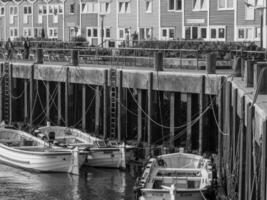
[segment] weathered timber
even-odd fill
[[[143,137],[142,138],[143,130],[142,132],[143,127],[143,125],[142,121],[143,123],[142,116],[143,118],[142,111],[143,113],[142,108],[142,100],[143,96],[142,94],[142,90],[137,90],[138,100],[138,104],[137,108],[138,112],[138,123],[137,121],[138,129],[138,134],[137,141],[140,142],[142,141]]]
[[[82,129],[85,130],[86,128],[86,85],[82,85]]]
[[[47,80],[44,84],[46,88],[46,121],[50,121],[50,82],[48,81]]]
[[[192,150],[192,94],[189,94],[188,92],[187,97],[187,129],[186,146],[186,150],[189,152],[193,151]]]
[[[173,93],[170,93],[170,144],[173,148],[174,144],[175,128],[175,93],[171,92]]]
[[[108,96],[107,98],[108,92],[108,70],[105,70],[104,77],[105,77],[104,80],[105,80],[103,86],[103,137],[106,138],[108,137],[107,133],[109,132],[107,132],[108,126],[108,109],[109,111],[108,106]]]
[[[69,114],[68,110],[69,106],[67,105],[69,105],[68,101],[69,97],[69,67],[67,67],[65,73],[66,73],[65,76],[65,126],[68,127],[68,112]]]
[[[57,85],[57,94],[58,92],[57,97],[57,111],[58,111],[57,115],[58,115],[57,119],[58,119],[57,121],[58,125],[61,125],[62,115],[62,108],[61,103],[62,99],[61,86],[61,82],[58,82]]]
[[[202,154],[203,152],[203,137],[204,123],[204,119],[205,115],[203,114],[204,110],[205,100],[205,76],[203,76],[202,79],[201,85],[202,85],[199,95],[199,153]]]
[[[147,122],[147,131],[148,145],[150,149],[151,146],[151,144],[152,140],[151,142],[152,137],[151,139],[152,129],[152,106],[153,102],[152,101],[153,95],[152,91],[153,87],[153,73],[149,73],[148,76],[149,76],[148,78],[147,95],[147,105],[148,111],[147,115],[148,113],[147,119],[148,117]]]
[[[26,79],[24,79],[24,122],[27,122],[28,118],[28,80]]]

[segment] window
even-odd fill
[[[120,39],[124,39],[124,29],[120,29],[119,32],[119,37]]]
[[[108,2],[102,2],[104,3],[100,3],[100,13],[110,13],[110,3]]]
[[[51,5],[49,5],[49,14],[53,14],[53,6]]]
[[[91,28],[87,28],[87,37],[90,38],[97,38],[98,36],[98,28],[94,27],[94,28],[89,27]]]
[[[51,38],[58,38],[58,29],[56,28],[50,28],[49,30],[48,37]]]
[[[175,31],[175,29],[173,28],[162,28],[162,32],[161,36],[162,34],[162,39],[166,40],[173,39],[174,39]]]
[[[63,5],[61,4],[58,5],[58,10],[59,14],[63,14]]]
[[[260,40],[260,28],[258,27],[239,27],[237,33],[238,33],[237,38],[237,39],[242,41],[247,40],[251,41],[256,40]]]
[[[171,11],[181,11],[182,9],[182,0],[168,0],[169,5],[168,6],[168,10]]]
[[[32,14],[32,7],[30,6],[24,6],[24,12],[23,19],[23,23],[26,24],[28,23],[28,16]]]
[[[145,40],[152,39],[152,28],[140,28],[139,31],[140,36],[140,40]]]
[[[245,20],[254,20],[254,12],[255,14],[254,9],[255,9],[254,6],[245,6]],[[255,1],[256,0],[247,0],[248,3],[254,5]]]
[[[18,13],[18,9],[17,6],[11,6],[10,9],[10,17],[9,21],[10,19],[10,24],[13,24],[14,22],[15,15],[16,17]]]
[[[218,8],[219,10],[222,9],[220,10],[227,9],[233,9],[234,7],[234,0],[218,0]]]
[[[13,39],[18,37],[18,29],[14,27],[11,27],[10,30],[10,38]]]
[[[4,13],[5,9],[4,7],[0,7],[0,16],[4,16],[5,15],[5,11]]]
[[[34,28],[34,33],[33,37],[38,38],[36,37],[41,37],[42,35],[42,28],[38,27],[39,28]]]
[[[32,28],[26,27],[28,28],[23,28],[23,36],[26,37],[33,37],[32,32]]]
[[[70,4],[70,8],[69,12],[70,14],[74,14],[75,12],[75,3],[71,3],[73,4]]]
[[[150,0],[146,0],[145,3],[145,7],[146,13],[152,13],[152,1]]]
[[[130,13],[130,2],[119,2],[119,13]]]
[[[207,9],[207,0],[193,0],[193,10],[196,11],[206,11]]]
[[[110,28],[105,28],[105,38],[110,38],[111,36]]]
[[[210,30],[210,36],[211,40],[225,41],[225,27],[219,26],[213,26],[215,27],[211,27]]]
[[[97,13],[98,11],[98,7],[97,3],[93,2],[85,2],[87,3],[82,3],[82,13]],[[101,10],[101,7],[100,8]]]
[[[256,0],[256,1],[255,5],[258,6],[264,6],[264,0]]]
[[[188,26],[190,27],[186,27],[185,32],[185,38],[188,39],[207,39],[207,29],[206,27],[192,26]]]

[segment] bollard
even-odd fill
[[[258,88],[258,94],[267,94],[267,69],[263,72],[260,85],[258,86],[258,84],[261,72],[263,69],[267,68],[267,62],[258,62],[258,63],[254,65],[254,89],[256,90]]]
[[[237,77],[241,77],[241,57],[237,56],[234,56],[234,60],[232,68],[234,72],[234,75]]]
[[[73,50],[72,53],[72,65],[74,66],[78,66],[79,64],[79,51],[77,50]]]
[[[36,64],[43,64],[43,49],[42,48],[38,48],[36,52]]]
[[[251,60],[246,60],[245,63],[244,76],[245,86],[248,87],[253,87],[253,70],[255,61]]]
[[[161,52],[155,52],[154,55],[154,70],[157,71],[163,71],[163,53]]]
[[[210,53],[206,55],[206,73],[209,74],[216,74],[216,69],[217,55],[214,53]]]

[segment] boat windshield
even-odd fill
[[[95,143],[99,148],[103,148],[107,147],[107,143],[106,145],[105,141],[95,141]]]

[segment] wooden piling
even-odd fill
[[[170,94],[170,144],[173,148],[174,147],[174,143],[175,127],[175,94],[176,93],[172,92]]]
[[[244,124],[245,116],[245,98],[243,95],[240,100],[241,100],[240,105],[241,112],[240,121],[240,142],[239,149],[240,147],[239,156],[239,175],[238,196],[238,200],[244,200],[245,198],[243,191],[244,191],[245,179],[243,175],[245,170],[244,169],[244,164],[243,166],[244,160],[244,150],[245,150],[244,146],[244,142],[245,136],[244,130],[245,122]]]
[[[24,79],[24,122],[27,122],[28,118],[28,80],[26,79]]]
[[[222,155],[223,139],[223,133],[224,135],[223,128],[223,100],[224,94],[223,96],[224,86],[224,81],[225,81],[223,77],[221,77],[220,80],[219,85],[219,89],[217,98],[218,106],[218,148],[219,164],[218,169],[219,167],[219,177],[223,176],[222,175],[221,171],[222,167],[222,159],[223,153]]]
[[[96,86],[95,91],[95,131],[96,135],[99,135],[100,131],[100,107],[101,103],[100,92],[100,86]]]
[[[138,113],[138,123],[137,121],[138,127],[138,139],[137,137],[138,142],[142,142],[142,131],[143,125],[142,121],[143,123],[142,116],[142,90],[138,89],[137,91],[138,99],[138,107],[137,105]]]
[[[61,95],[62,97],[61,90],[61,82],[58,82],[57,85],[58,94],[57,99],[57,104],[58,110],[57,108],[58,114],[57,112],[58,118],[57,123],[60,127],[61,124],[62,114],[62,108],[61,103],[62,105],[61,98],[62,98]]]
[[[236,158],[235,160],[236,155],[236,151],[237,145],[238,133],[239,135],[237,128],[237,89],[235,89],[237,88],[233,89],[232,106],[233,106],[232,119],[232,131],[233,129],[232,133],[231,138],[232,136],[232,162],[233,160],[232,166],[232,170],[236,164]]]
[[[12,82],[13,84],[12,78],[12,74],[13,64],[9,64],[9,75],[8,73],[9,79],[8,78],[9,82],[9,95],[10,93],[9,98],[9,124],[13,123],[12,122],[13,115],[12,110],[13,112],[12,97],[12,84],[13,86]]]
[[[3,118],[3,98],[2,100],[3,92],[3,81],[0,81],[0,122],[2,122]],[[3,77],[4,63],[1,63],[0,66],[0,71],[1,79],[5,78]]]
[[[108,116],[108,96],[107,98],[108,90],[107,92],[108,88],[108,70],[105,70],[104,72],[104,76],[103,93],[103,134],[104,138],[107,138],[108,134],[107,136]]]
[[[122,103],[123,89],[122,91],[123,83],[123,71],[121,70],[119,71],[118,72],[118,98],[117,96],[118,100],[117,104],[118,106],[118,110],[117,121],[118,139],[120,142],[122,139],[122,105],[121,107]]]
[[[267,124],[266,119],[263,123],[262,132],[263,133],[262,138],[262,149],[261,166],[261,183],[260,200],[266,200],[267,184],[266,183],[266,172],[267,160],[266,162],[267,156],[267,139],[266,134],[267,128]]]
[[[29,123],[31,127],[33,124],[32,125],[33,121],[33,110],[34,112],[33,107],[33,96],[34,80],[34,65],[31,66],[30,81],[29,97],[29,115],[30,113],[29,119]]]
[[[186,150],[189,152],[191,152],[192,148],[192,94],[188,93],[187,96],[187,128],[186,145]]]
[[[204,122],[204,117],[205,115],[203,114],[204,110],[205,98],[205,76],[202,76],[201,83],[201,89],[199,95],[199,116],[200,114],[199,123],[199,152],[201,156],[203,152],[203,138]]]
[[[148,101],[147,103],[148,109],[148,114],[147,125],[147,129],[148,133],[147,131],[148,144],[149,148],[151,148],[151,144],[152,140],[151,136],[152,130],[152,120],[151,122],[152,116],[152,104],[153,104],[152,100],[153,96],[152,98],[153,93],[152,95],[153,85],[153,73],[149,73],[148,76],[148,92],[147,90],[148,99],[147,97]]]
[[[69,89],[69,67],[66,68],[65,83],[65,126],[68,127],[68,108],[69,102],[68,104]]]
[[[82,129],[85,130],[86,128],[86,85],[83,84],[82,87]]]
[[[50,121],[50,82],[48,81],[47,80],[45,84],[46,86],[46,120],[49,121]]]

